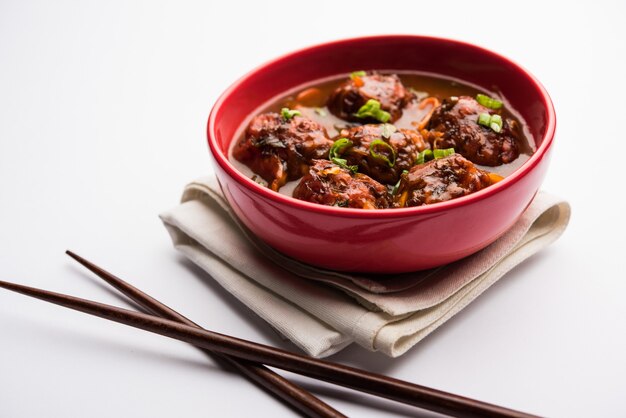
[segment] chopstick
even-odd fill
[[[212,356],[216,356],[234,367],[251,380],[285,401],[304,414],[309,417],[340,418],[345,416],[306,390],[284,378],[278,374],[260,364],[255,364],[229,356],[210,351],[205,349],[200,349]],[[80,256],[68,250],[66,254],[91,271],[132,300],[155,315],[193,327],[202,329],[199,325],[135,287]]]
[[[462,417],[534,417],[525,413],[467,398],[351,367],[300,355],[269,346],[193,327],[166,319],[88,300],[4,281],[0,281],[0,287],[68,308],[182,341],[213,351],[300,374],[415,406],[445,414]]]

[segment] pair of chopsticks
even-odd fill
[[[345,416],[307,391],[268,369],[264,365],[274,367],[361,391],[374,395],[445,414],[462,417],[532,417],[532,415],[422,386],[408,382],[343,365],[300,355],[276,348],[206,330],[135,287],[68,250],[68,255],[93,272],[115,288],[153,314],[141,313],[71,296],[2,281],[0,287],[65,307],[189,343],[213,354],[233,366],[243,374],[304,414],[313,417],[343,417]]]

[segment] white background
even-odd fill
[[[568,199],[574,208],[570,227],[557,243],[514,270],[465,310],[401,358],[393,360],[352,346],[332,359],[459,394],[539,414],[554,416],[623,416],[626,367],[626,281],[624,137],[626,56],[626,7],[620,2],[474,2],[317,1],[313,2],[88,2],[0,1],[0,278],[120,305],[129,306],[63,254],[67,247],[99,263],[210,329],[290,349],[261,320],[173,250],[157,213],[176,205],[185,182],[212,173],[205,138],[206,119],[213,102],[230,83],[254,67],[281,54],[327,40],[377,33],[426,34],[461,39],[495,50],[525,66],[543,82],[556,104],[558,122],[554,156],[543,188]],[[141,417],[271,416],[290,415],[290,410],[236,375],[222,371],[195,349],[173,341],[0,290],[0,417],[136,416]],[[414,409],[294,376],[345,414],[372,417],[416,414]]]

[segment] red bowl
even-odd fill
[[[489,245],[513,225],[533,199],[547,170],[556,124],[555,112],[550,98],[540,83],[526,70],[504,57],[476,46],[462,42],[422,36],[376,36],[337,41],[307,48],[276,59],[252,71],[237,81],[224,92],[212,109],[208,122],[208,143],[222,190],[237,217],[256,235],[275,249],[300,261],[325,268],[342,271],[381,273],[407,272],[444,265],[469,255]],[[262,105],[285,91],[320,78],[349,73],[355,70],[410,70],[435,73],[460,79],[490,90],[498,90],[525,121],[537,147],[533,156],[515,172],[500,182],[476,193],[450,201],[420,207],[379,210],[364,210],[324,206],[302,201],[279,194],[261,186],[237,171],[228,159],[229,146],[241,125]]]

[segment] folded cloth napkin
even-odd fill
[[[371,351],[379,351],[391,357],[398,357],[465,307],[508,271],[558,238],[567,226],[570,214],[569,203],[544,192],[539,192],[518,222],[506,233],[491,245],[475,254],[440,268],[419,272],[380,276],[341,273],[321,269],[298,262],[278,252],[259,240],[236,220],[213,178],[202,178],[186,186],[180,205],[160,215],[175,247],[204,270],[222,286],[265,320],[276,330],[311,356],[326,357],[355,342]]]

